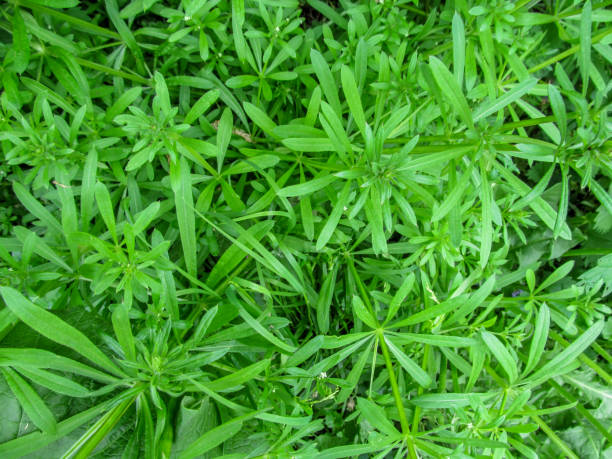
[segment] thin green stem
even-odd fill
[[[386,344],[382,330],[378,330],[377,332],[379,339],[381,348],[388,373],[394,399],[398,410],[402,432],[405,436],[410,454],[410,457],[416,459],[417,457],[412,437],[410,428],[403,404],[391,358],[388,348]]]
[[[612,445],[612,434],[586,409],[575,396],[565,389],[560,385],[553,380],[549,380],[548,383],[551,386],[568,401],[576,404],[576,409],[605,437],[608,442]]]
[[[531,418],[550,439],[554,443],[558,446],[565,456],[571,459],[580,459],[567,445],[542,419],[538,416],[534,414],[530,415]],[[529,409],[535,409],[531,406],[528,406]]]

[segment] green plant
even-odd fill
[[[12,0],[0,6],[0,156],[0,374],[0,457],[301,457],[604,457],[612,452],[609,297],[611,292],[612,168],[609,111],[611,27],[607,1],[396,1],[129,0]]]

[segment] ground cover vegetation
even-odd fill
[[[246,458],[611,457],[612,408],[609,304],[612,287],[612,165],[610,132],[611,2],[564,0],[347,1],[303,0],[10,0],[0,6],[0,458]]]

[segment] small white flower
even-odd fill
[[[277,33],[280,32],[280,28],[281,27],[277,26],[276,25],[275,30]]]
[[[186,22],[192,19],[191,16],[186,15],[185,17],[184,15],[184,21]]]
[[[327,378],[327,376],[326,372],[321,372],[319,376],[318,377],[319,379],[323,379]]]

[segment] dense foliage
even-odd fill
[[[610,132],[612,41],[610,2],[567,0],[375,0],[357,2],[314,0],[11,0],[0,5],[0,295],[0,457],[155,458],[528,457],[597,458],[612,454],[612,409],[609,300],[612,287],[612,164]]]

